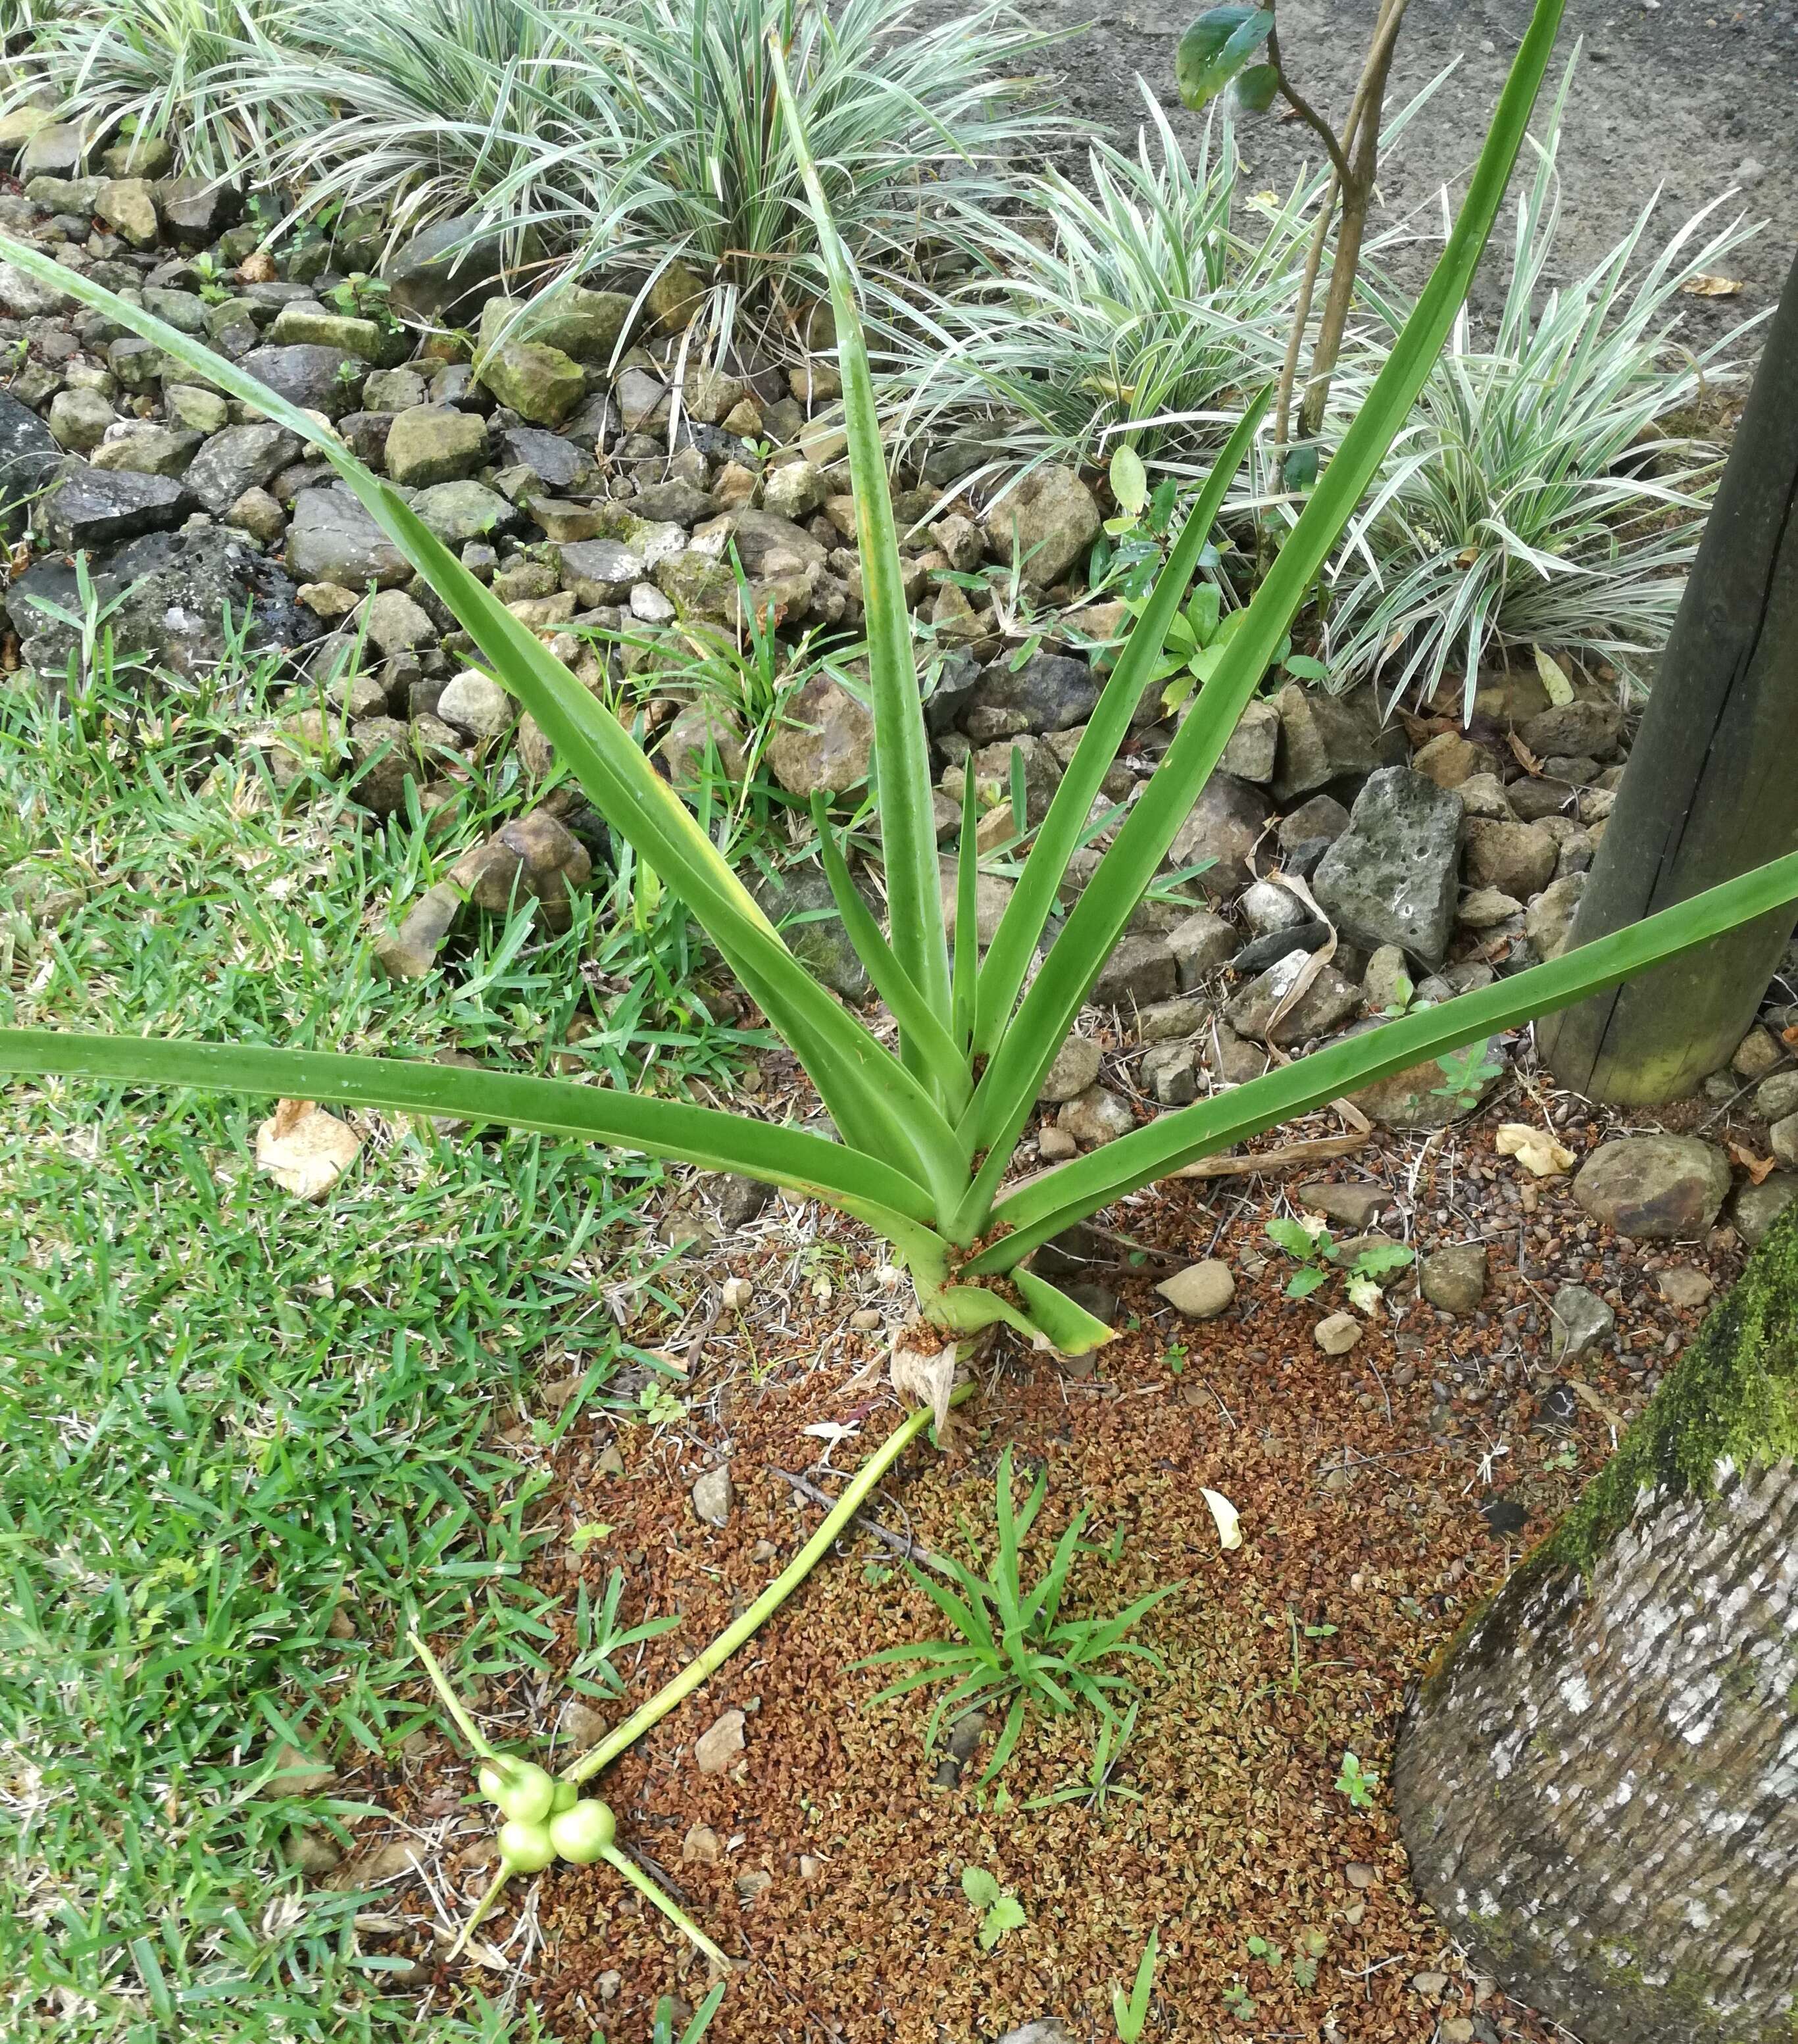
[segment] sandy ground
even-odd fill
[[[1798,239],[1798,6],[1776,0],[1568,0],[1554,75],[1577,44],[1581,51],[1562,143],[1563,213],[1557,270],[1576,275],[1612,246],[1660,186],[1665,232],[1734,186],[1739,195],[1719,213],[1742,209],[1768,226],[1729,266],[1748,287],[1729,310],[1758,309],[1773,302]],[[1429,205],[1443,182],[1471,163],[1530,9],[1523,0],[1412,0],[1394,63],[1389,106],[1401,106],[1451,63],[1457,66],[1412,125],[1381,182],[1387,209],[1400,215]],[[1156,94],[1184,138],[1196,133],[1202,119],[1181,107],[1172,82],[1175,44],[1200,7],[1194,0],[1147,0],[1095,11],[1089,0],[1022,0],[1021,11],[1035,26],[1089,29],[1050,53],[1065,105],[1118,141],[1129,142],[1143,114],[1139,76]],[[1282,44],[1290,75],[1322,113],[1340,120],[1361,69],[1377,0],[1279,0]],[[1244,154],[1254,173],[1278,186],[1318,148],[1308,130],[1270,115],[1243,121]],[[1700,321],[1718,315],[1697,305]]]

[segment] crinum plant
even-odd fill
[[[790,124],[831,279],[865,595],[888,928],[884,933],[854,886],[828,817],[820,817],[822,858],[849,934],[898,1028],[895,1050],[805,970],[682,801],[617,719],[431,532],[400,494],[357,463],[331,428],[189,338],[27,245],[0,239],[5,258],[154,341],[173,359],[314,444],[449,609],[610,824],[682,900],[809,1075],[842,1140],[711,1108],[543,1078],[307,1051],[16,1029],[0,1032],[0,1070],[272,1093],[577,1136],[758,1179],[832,1204],[882,1233],[911,1275],[924,1318],[951,1339],[1005,1324],[1064,1353],[1090,1350],[1112,1331],[1029,1266],[1032,1251],[1070,1224],[1194,1161],[1356,1089],[1600,989],[1798,896],[1796,855],[1509,979],[1334,1044],[1254,1082],[1161,1118],[1058,1168],[1014,1181],[1012,1158],[1057,1051],[1440,353],[1494,220],[1550,53],[1564,0],[1538,0],[1453,230],[1417,305],[1214,670],[1052,941],[1038,957],[1068,866],[1189,583],[1212,522],[1267,408],[1265,392],[1250,403],[1174,544],[1031,843],[1001,920],[982,956],[976,935],[977,852],[971,796],[952,878],[939,874],[927,742],[871,377],[848,259],[836,237],[781,64],[772,65],[778,117]],[[956,901],[953,943],[946,934],[945,889]]]

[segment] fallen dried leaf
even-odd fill
[[[1553,705],[1563,705],[1573,700],[1573,693],[1571,682],[1558,661],[1539,644],[1532,644],[1532,651],[1538,672]]]
[[[1744,289],[1743,280],[1731,279],[1716,274],[1697,273],[1687,279],[1678,287],[1683,294],[1708,298],[1722,298],[1738,295]]]
[[[347,1124],[308,1101],[281,1100],[274,1115],[259,1127],[256,1141],[256,1164],[285,1189],[309,1201],[321,1199],[359,1155],[362,1140]]]
[[[1575,1155],[1550,1132],[1527,1124],[1508,1123],[1500,1125],[1495,1137],[1495,1151],[1500,1156],[1513,1156],[1536,1178],[1565,1175],[1575,1163]]]
[[[1746,1170],[1753,1183],[1758,1186],[1776,1169],[1777,1160],[1771,1156],[1760,1157],[1742,1145],[1732,1142],[1728,1145],[1731,1155]]]
[[[1201,1486],[1201,1493],[1211,1512],[1216,1525],[1221,1548],[1227,1552],[1239,1549],[1243,1545],[1239,1513],[1231,1502],[1215,1489]]]

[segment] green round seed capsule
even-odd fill
[[[561,1813],[574,1808],[578,1797],[578,1789],[574,1783],[559,1779],[555,1782],[551,1809],[551,1815]]]
[[[543,1870],[555,1858],[556,1851],[548,1827],[540,1823],[528,1823],[514,1819],[501,1825],[498,1837],[502,1862],[509,1869],[530,1874]]]
[[[584,1799],[550,1819],[549,1834],[555,1851],[563,1859],[579,1865],[592,1864],[601,1858],[616,1836],[616,1819],[608,1804],[596,1799]]]
[[[553,1777],[536,1764],[505,1757],[484,1764],[477,1777],[482,1792],[500,1809],[503,1817],[528,1825],[540,1825],[549,1816],[553,1804],[555,1784]]]

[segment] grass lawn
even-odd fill
[[[283,1793],[269,1781],[282,1743],[346,1762],[402,1739],[422,1717],[398,1689],[417,1675],[398,1639],[407,1622],[471,1628],[463,1669],[540,1666],[542,1596],[523,1586],[535,1446],[551,1436],[524,1402],[536,1375],[588,1374],[554,1425],[572,1426],[628,1350],[602,1298],[603,1239],[644,1188],[586,1149],[361,1121],[362,1156],[321,1205],[296,1200],[254,1168],[254,1130],[272,1105],[50,1082],[0,1093],[0,1539],[8,1582],[0,1643],[0,2034],[25,2040],[459,2038],[507,2033],[505,2008],[423,2014],[358,1949],[355,1896],[308,1886],[286,1857],[296,1825],[341,1835],[355,1802]],[[375,972],[369,950],[394,889],[409,895],[518,796],[505,776],[472,773],[448,828],[400,820],[375,831],[332,790],[282,812],[257,758],[236,743],[264,681],[240,670],[222,687],[171,696],[136,674],[98,680],[71,720],[48,718],[25,676],[7,678],[0,707],[0,1016],[18,1023],[187,1033],[428,1055],[448,1048],[540,1070],[583,1001],[582,952],[629,978],[603,889],[567,937],[546,944],[521,916],[490,932],[455,976],[394,988]],[[677,1066],[698,1056],[679,1019],[664,1016],[656,1055]],[[588,1037],[582,1055],[605,1063],[651,1024]]]

